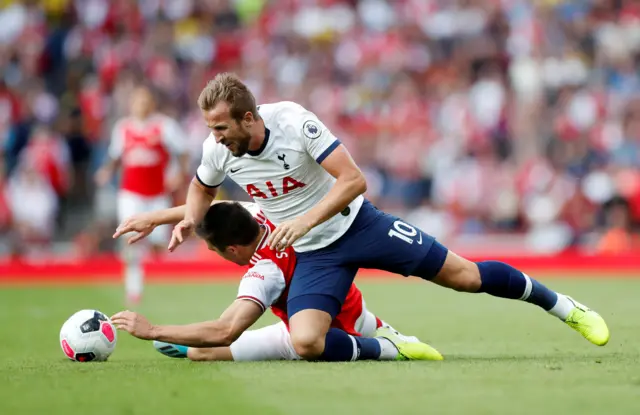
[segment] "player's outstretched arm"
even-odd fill
[[[175,250],[195,229],[196,225],[203,219],[209,207],[217,194],[217,187],[206,187],[195,177],[191,182],[188,190],[184,218],[174,228],[168,249],[171,251]]]
[[[365,178],[345,147],[341,144],[327,157],[319,164],[337,180],[325,197],[313,208],[303,215],[293,220],[281,223],[269,237],[269,247],[276,249],[283,250],[290,246],[298,239],[303,236],[311,229],[321,224],[342,211],[357,197],[365,192],[367,187]]]
[[[164,225],[174,225],[180,222],[184,217],[186,209],[186,205],[182,205],[176,207],[149,212],[142,213],[129,217],[119,224],[113,236],[114,240],[122,235],[133,232],[136,234],[128,238],[127,243],[131,244],[135,243],[149,235],[157,226]]]
[[[129,217],[119,224],[113,236],[114,240],[128,233],[136,233],[127,240],[128,244],[133,244],[147,237],[157,226],[166,225],[176,225],[184,218],[186,211],[186,205],[181,205],[176,207],[154,211],[142,213]],[[223,200],[212,200],[211,205],[225,201]],[[246,202],[239,202],[245,205],[253,205]]]
[[[184,220],[192,221],[195,223],[199,223],[204,217],[209,207],[217,194],[217,187],[211,188],[205,187],[197,178],[193,178],[190,184],[187,195]]]
[[[122,311],[111,317],[112,322],[118,329],[126,331],[135,337],[145,340],[157,340],[192,347],[228,347],[246,330],[258,320],[263,313],[262,307],[253,301],[240,299],[233,302],[217,320],[184,325],[152,325],[143,315],[130,311]]]

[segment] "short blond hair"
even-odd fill
[[[200,94],[198,100],[198,106],[205,111],[209,111],[222,101],[229,105],[231,117],[236,120],[241,120],[247,112],[251,112],[256,119],[259,118],[256,105],[255,98],[244,83],[240,79],[236,74],[226,72],[217,74],[214,79],[210,80]]]

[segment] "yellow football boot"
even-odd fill
[[[398,350],[398,354],[395,360],[433,360],[440,361],[444,359],[442,355],[434,348],[427,344],[419,341],[417,338],[405,336],[388,327],[381,327],[376,332],[376,337],[384,338],[390,341]]]
[[[592,343],[599,346],[603,346],[606,345],[610,338],[610,333],[606,323],[602,317],[599,314],[569,297],[575,306],[569,313],[565,322],[569,326],[575,330]]]

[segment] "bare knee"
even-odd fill
[[[330,315],[324,311],[313,309],[305,309],[293,315],[290,320],[290,332],[292,345],[296,353],[304,360],[316,360],[323,354],[325,346],[325,338],[330,326],[332,320]]]
[[[325,345],[325,336],[318,333],[313,333],[308,331],[301,333],[291,333],[291,339],[294,350],[303,360],[315,360],[319,358],[324,351]]]
[[[445,263],[436,278],[432,279],[434,283],[461,292],[476,292],[480,290],[481,284],[481,277],[477,266],[475,263],[465,259],[450,251],[449,250]]]

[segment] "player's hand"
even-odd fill
[[[145,340],[152,340],[154,333],[154,326],[141,314],[127,310],[117,313],[111,317],[111,320],[117,329],[126,331],[135,337]]]
[[[136,234],[127,239],[127,244],[133,244],[146,237],[155,229],[156,225],[148,213],[144,213],[132,216],[123,221],[117,228],[113,236],[114,240],[115,239],[127,233],[134,232]]]
[[[188,238],[195,229],[195,223],[190,220],[183,220],[174,227],[172,233],[171,240],[168,247],[168,251],[172,252],[181,244]]]
[[[293,243],[303,236],[307,234],[311,228],[311,227],[305,220],[303,216],[302,216],[295,219],[284,222],[277,226],[270,236],[268,242],[269,248],[282,251],[293,245]]]

